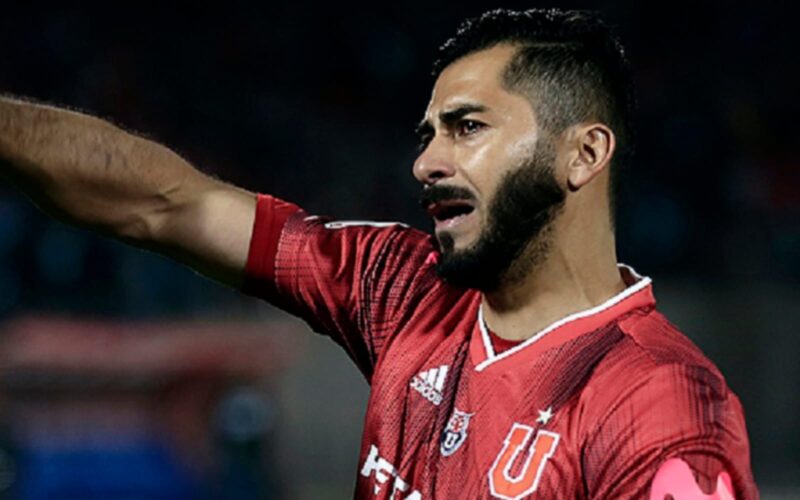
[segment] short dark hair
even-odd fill
[[[434,76],[438,76],[446,67],[464,56],[505,43],[516,45],[518,49],[506,68],[503,77],[503,84],[509,90],[528,97],[539,122],[547,133],[558,134],[571,125],[587,120],[600,120],[614,131],[618,143],[616,163],[625,163],[633,148],[632,125],[634,95],[628,60],[619,38],[594,11],[550,9],[515,11],[500,8],[463,21],[455,35],[439,48],[439,57],[434,66]]]

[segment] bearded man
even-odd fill
[[[433,93],[419,130],[423,145],[412,171],[423,187],[420,201],[435,223],[435,238],[400,224],[335,221],[310,215],[295,205],[266,195],[256,195],[204,176],[168,149],[86,115],[9,99],[0,100],[0,155],[11,178],[54,215],[180,259],[211,277],[265,299],[297,315],[342,346],[372,385],[355,488],[357,498],[676,498],[758,498],[749,465],[749,449],[741,405],[715,366],[656,310],[650,279],[617,262],[612,208],[614,179],[624,152],[630,148],[631,85],[623,49],[606,25],[591,13],[553,10],[500,11],[466,21],[441,50]]]

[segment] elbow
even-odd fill
[[[184,179],[163,186],[156,192],[151,194],[139,202],[129,204],[129,208],[114,222],[113,232],[118,238],[142,247],[155,249],[172,246],[186,226],[193,226],[188,221],[197,216],[198,199],[202,190],[195,184]]]
[[[123,217],[104,228],[100,228],[102,232],[110,233],[114,236],[120,239],[138,246],[145,246],[150,242],[155,241],[159,232],[159,223],[153,215],[143,212],[133,212]]]
[[[118,214],[105,230],[120,239],[138,246],[148,247],[163,242],[165,235],[169,231],[168,227],[172,215],[178,211],[178,204],[175,194],[177,190],[170,189],[154,195],[142,203],[131,203],[125,211]]]

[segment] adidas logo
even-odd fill
[[[411,379],[410,386],[417,391],[424,397],[432,403],[438,406],[442,400],[442,393],[449,366],[443,364],[442,366],[420,372]]]

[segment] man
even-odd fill
[[[746,499],[758,497],[749,467],[749,450],[741,406],[714,365],[656,310],[650,280],[617,263],[611,210],[617,151],[629,147],[630,88],[622,49],[603,23],[588,13],[535,10],[525,12],[494,11],[464,23],[456,36],[443,46],[433,93],[419,129],[424,146],[412,170],[423,186],[421,202],[435,222],[435,238],[398,224],[333,221],[308,214],[295,205],[264,195],[257,196],[200,174],[170,150],[85,115],[8,99],[0,101],[0,154],[7,174],[46,210],[63,219],[175,257],[211,277],[264,298],[297,315],[342,345],[372,385],[355,489],[357,498],[605,498]]]

